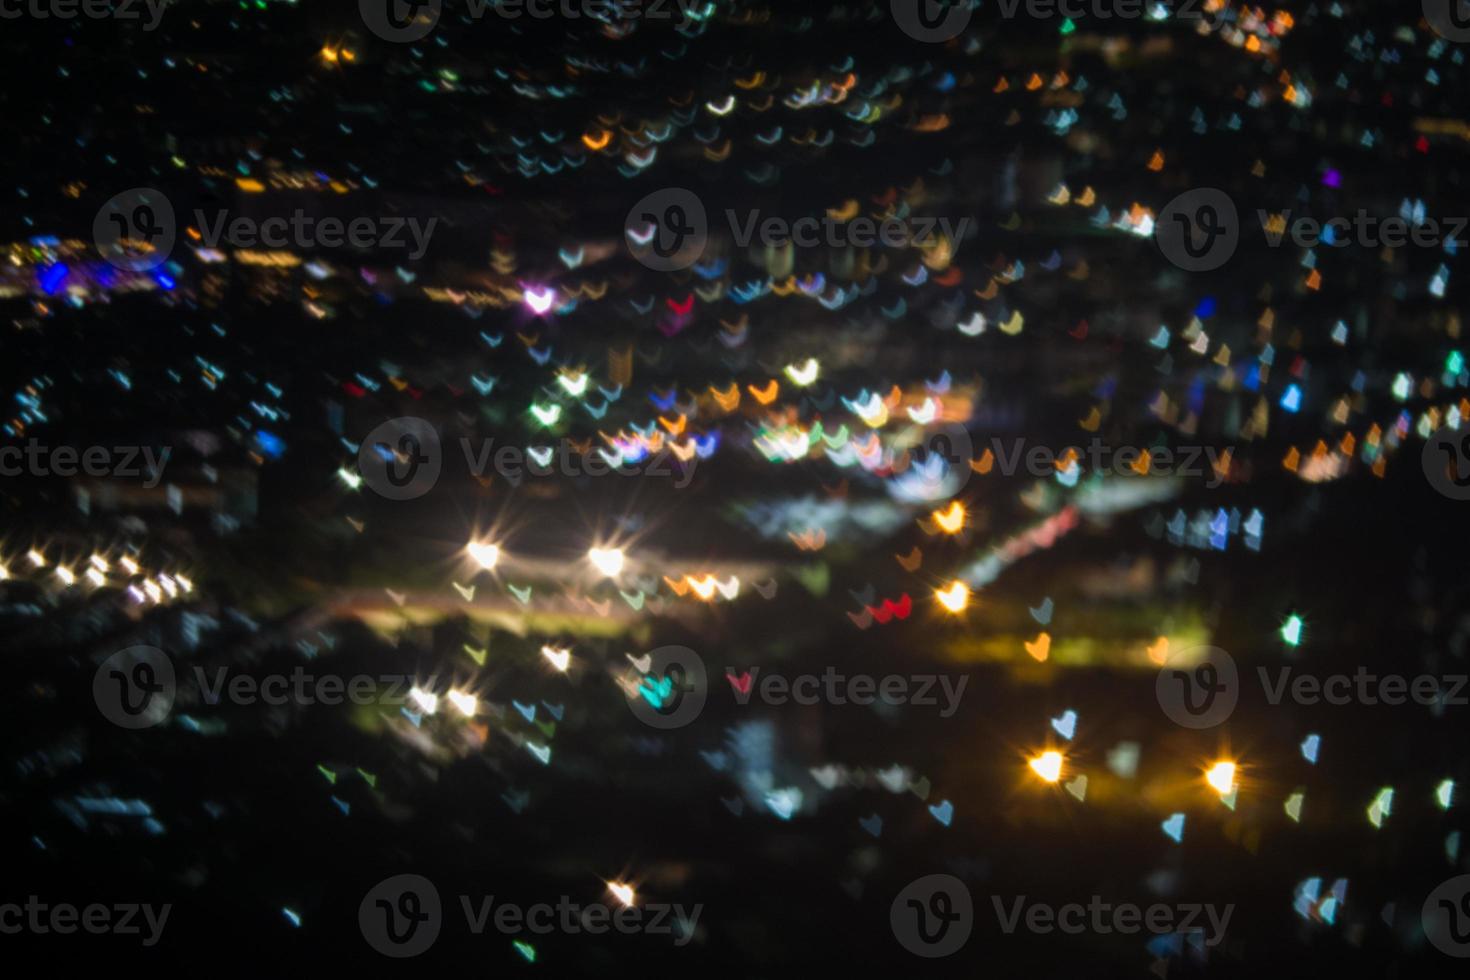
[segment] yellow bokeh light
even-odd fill
[[[1062,754],[1054,750],[1048,750],[1029,760],[1029,766],[1039,777],[1049,783],[1056,783],[1060,778],[1064,761]]]
[[[954,580],[947,589],[935,589],[935,597],[945,609],[953,613],[959,613],[965,610],[969,602],[971,593],[967,585],[959,580]]]
[[[1206,782],[1222,796],[1228,796],[1235,788],[1236,763],[1232,761],[1221,761],[1214,764],[1206,773]]]

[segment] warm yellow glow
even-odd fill
[[[625,556],[622,549],[604,548],[594,548],[589,549],[588,557],[594,566],[604,575],[608,577],[615,577],[621,573],[625,562]]]
[[[26,556],[35,568],[45,567],[46,562],[44,557],[38,550],[31,549]]]
[[[569,650],[546,645],[541,648],[541,652],[559,672],[566,672],[569,666],[570,658]]]
[[[1030,760],[1029,765],[1032,770],[1046,782],[1055,783],[1060,779],[1064,760],[1060,752],[1053,750],[1049,750]]]
[[[948,588],[934,591],[936,598],[944,608],[954,613],[959,613],[965,610],[969,602],[971,593],[967,585],[963,581],[955,580]]]
[[[1206,774],[1206,779],[1210,786],[1222,796],[1228,796],[1235,787],[1236,763],[1231,761],[1222,761],[1216,763]]]
[[[448,699],[460,713],[468,717],[473,717],[477,711],[478,701],[475,695],[464,692],[451,690],[447,695]]]
[[[466,549],[471,558],[477,562],[481,568],[488,571],[494,569],[500,557],[500,550],[498,545],[478,542],[470,542]]]
[[[94,587],[101,588],[107,583],[105,577],[97,568],[90,568],[86,571],[85,576]]]
[[[55,573],[57,577],[66,585],[69,586],[75,583],[75,576],[70,569],[59,565]]]
[[[609,881],[607,887],[624,907],[631,907],[634,903],[635,894],[634,890],[630,885],[623,883]]]
[[[119,560],[119,564],[131,575],[137,575],[139,571],[139,566],[131,557],[125,556]]]
[[[957,500],[952,502],[949,508],[943,511],[937,510],[933,512],[932,517],[939,529],[947,534],[956,534],[964,527],[966,516],[966,511],[963,505]]]
[[[109,570],[109,565],[107,561],[102,555],[94,553],[89,559],[90,564],[99,571],[105,573]]]

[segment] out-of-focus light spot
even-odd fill
[[[590,381],[589,376],[585,373],[562,373],[557,376],[557,383],[572,397],[580,397],[585,393]]]
[[[1060,752],[1053,750],[1048,750],[1029,760],[1028,765],[1040,778],[1049,783],[1056,783],[1060,778],[1062,771],[1064,759]]]
[[[42,292],[48,296],[55,295],[64,283],[69,272],[68,266],[61,263],[56,263],[41,270],[39,274],[39,285]]]
[[[936,510],[931,515],[934,522],[942,532],[953,535],[958,533],[964,526],[966,518],[966,511],[963,505],[958,501],[953,501],[947,510]]]
[[[415,685],[409,692],[409,699],[423,714],[432,715],[436,713],[438,708],[438,696]]]
[[[1220,761],[1213,765],[1206,774],[1206,780],[1213,789],[1222,796],[1229,795],[1235,788],[1236,763],[1232,761]]]
[[[570,652],[566,649],[546,645],[541,648],[541,652],[557,671],[565,673],[568,669],[570,662]]]
[[[1367,810],[1369,822],[1376,828],[1381,827],[1383,822],[1391,813],[1394,791],[1392,787],[1385,787],[1380,790]]]
[[[1319,735],[1315,734],[1309,734],[1303,741],[1300,747],[1303,757],[1310,763],[1315,765],[1317,763],[1321,740]]]
[[[264,456],[271,459],[278,459],[285,453],[286,445],[281,438],[268,431],[261,429],[255,432],[255,441]]]
[[[1298,412],[1301,406],[1302,394],[1300,387],[1293,383],[1287,387],[1280,401],[1280,406],[1288,412],[1293,413]]]
[[[1304,801],[1304,791],[1298,790],[1291,794],[1285,802],[1284,809],[1290,819],[1294,822],[1300,822],[1301,811]]]
[[[466,547],[466,551],[475,562],[483,569],[487,571],[495,568],[500,557],[500,549],[498,545],[488,543],[470,542]]]
[[[1177,843],[1181,843],[1187,816],[1183,813],[1175,813],[1162,822],[1161,826],[1165,834]]]
[[[461,714],[467,717],[474,717],[478,707],[478,700],[476,696],[470,693],[451,690],[446,697]]]
[[[971,594],[967,585],[962,581],[956,580],[946,589],[935,589],[936,598],[944,608],[953,613],[959,613],[964,611],[969,603]]]
[[[1300,645],[1304,626],[1304,622],[1298,614],[1291,614],[1280,629],[1280,634],[1284,642],[1289,646],[1296,647]]]
[[[1409,396],[1412,390],[1412,378],[1407,373],[1401,372],[1395,377],[1391,390],[1395,399],[1401,402],[1405,401]]]
[[[785,367],[785,373],[797,387],[805,387],[811,385],[817,380],[819,373],[819,362],[814,358],[808,358],[803,364],[799,365],[792,364]]]
[[[622,549],[594,547],[588,550],[588,560],[604,575],[611,578],[619,575],[623,569],[625,562],[625,556]]]
[[[1455,781],[1448,779],[1444,779],[1437,787],[1435,793],[1435,798],[1436,802],[1441,809],[1446,810],[1451,808],[1453,801],[1455,786]]]
[[[633,907],[635,896],[635,891],[629,884],[619,882],[610,881],[606,883],[608,889],[624,907]]]
[[[562,410],[561,406],[557,404],[552,404],[544,406],[533,403],[529,411],[543,427],[551,427],[559,420]]]

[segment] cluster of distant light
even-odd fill
[[[1166,522],[1160,516],[1145,529],[1154,537],[1164,536],[1171,545],[1202,550],[1226,551],[1232,537],[1241,535],[1247,549],[1256,552],[1260,551],[1264,533],[1265,516],[1259,508],[1254,508],[1243,518],[1239,508],[1221,508],[1213,510],[1200,509],[1191,521],[1182,509],[1177,510]]]
[[[35,547],[18,557],[6,558],[0,555],[0,581],[25,580],[42,583],[49,579],[52,586],[62,589],[80,588],[97,589],[121,587],[135,604],[163,604],[194,593],[194,584],[191,578],[179,572],[154,572],[142,567],[131,553],[114,559],[96,551],[83,560],[51,560],[46,556],[44,547]]]
[[[1071,769],[1066,753],[1056,748],[1049,748],[1035,752],[1026,761],[1030,772],[1045,783],[1057,784],[1070,775],[1065,789],[1080,801],[1085,801],[1089,781],[1086,774]],[[1225,807],[1233,811],[1237,808],[1241,787],[1241,764],[1234,758],[1222,758],[1201,767],[1203,782]],[[1393,812],[1395,791],[1392,787],[1381,787],[1364,809],[1367,823],[1380,829]],[[1124,779],[1132,779],[1138,765],[1138,747],[1132,744],[1125,752],[1122,745],[1108,756],[1108,767]],[[1075,734],[1078,720],[1077,711],[1069,709],[1049,721],[1052,731],[1070,743]],[[1433,801],[1440,810],[1448,810],[1456,803],[1456,783],[1451,779],[1443,779],[1433,792]],[[1283,802],[1283,811],[1293,823],[1301,823],[1306,792],[1298,787]],[[1177,843],[1182,842],[1186,819],[1185,813],[1175,812],[1162,822],[1163,832]],[[1300,745],[1301,756],[1311,765],[1317,764],[1321,746],[1321,736],[1312,733]],[[1447,853],[1452,863],[1457,859],[1459,832],[1452,832],[1446,840]],[[1315,878],[1308,885],[1312,901],[1311,907],[1299,905],[1297,910],[1306,916],[1314,907],[1319,914]],[[1320,917],[1330,922],[1330,915]]]

